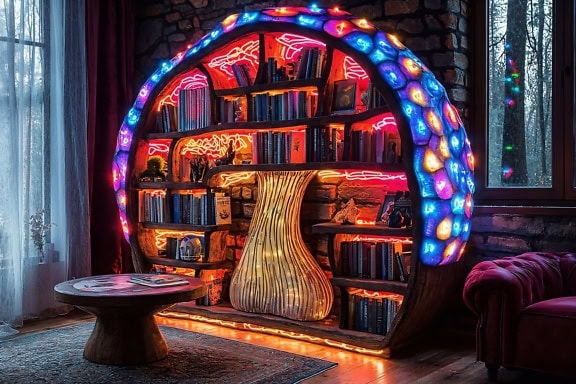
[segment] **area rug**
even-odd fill
[[[296,383],[336,366],[335,363],[199,333],[164,326],[160,327],[169,348],[168,357],[155,363],[133,366],[112,366],[97,364],[86,360],[82,357],[84,345],[94,326],[93,322],[26,335],[16,336],[0,342],[0,383],[27,383],[90,384],[105,383],[109,384],[132,383],[146,384],[161,383],[188,383],[281,384]]]

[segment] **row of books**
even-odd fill
[[[401,149],[400,138],[397,132],[391,132],[380,130],[352,130],[348,141],[348,145],[345,150],[345,155],[348,160],[353,161],[373,162],[387,164],[396,164],[400,162],[401,156]]]
[[[246,121],[246,115],[245,111],[246,105],[246,99],[240,97],[231,99],[222,97],[217,97],[217,115],[219,123],[230,123],[237,122]]]
[[[295,163],[306,163],[306,150],[305,141],[306,131],[301,131],[279,132],[268,131],[262,132],[252,133],[252,160],[253,164],[272,164]]]
[[[323,65],[326,59],[326,52],[316,47],[311,48],[307,47],[302,48],[295,75],[296,79],[301,79],[320,78]]]
[[[179,91],[178,112],[178,131],[187,131],[207,127],[211,124],[210,113],[210,96],[208,87],[200,87],[202,88],[188,89],[183,89]]]
[[[400,299],[396,295],[388,297],[382,296],[376,297],[368,296],[361,294],[351,294],[348,300],[347,307],[348,314],[347,318],[341,319],[341,328],[377,334],[384,335],[390,330],[392,322],[398,311],[401,305]]]
[[[143,190],[139,192],[139,215],[138,220],[141,222],[164,223],[186,224],[197,225],[210,225],[231,224],[231,206],[230,197],[217,193],[198,193],[172,192],[170,205],[164,191],[157,191]]]
[[[290,90],[279,93],[265,93],[249,96],[250,120],[255,121],[280,121],[304,118],[309,118],[315,115],[317,104],[317,96],[308,91],[303,91]]]
[[[247,63],[235,63],[231,65],[231,67],[234,75],[237,81],[239,87],[244,87],[249,86],[253,84],[254,80],[251,74],[250,69]]]
[[[400,241],[387,241],[383,242],[367,241],[344,241],[340,243],[341,266],[341,272],[343,277],[347,277],[388,280],[406,282],[409,272],[409,254],[408,245]]]

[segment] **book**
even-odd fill
[[[188,284],[188,281],[177,276],[168,274],[150,274],[146,275],[134,275],[130,277],[129,281],[134,283],[151,287],[162,287],[184,285]]]
[[[214,196],[215,212],[215,225],[227,224],[232,224],[231,207],[231,201],[230,196],[216,195]]]

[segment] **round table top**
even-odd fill
[[[67,281],[57,284],[54,288],[54,296],[57,301],[72,305],[85,306],[117,306],[158,305],[189,301],[202,297],[207,293],[207,288],[204,282],[198,278],[182,275],[162,274],[162,276],[174,277],[183,284],[178,285],[164,286],[159,285],[151,287],[133,282],[133,277],[154,277],[159,276],[152,274],[121,274],[101,275],[82,278]]]

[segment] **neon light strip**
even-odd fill
[[[370,180],[375,180],[386,181],[399,180],[406,181],[406,175],[402,174],[389,174],[381,172],[375,171],[342,171],[328,170],[324,170],[319,172],[318,171],[318,175],[323,182],[325,179],[334,178],[345,178],[348,180],[361,180],[365,181]]]
[[[258,54],[259,48],[259,44],[258,40],[246,41],[242,46],[236,46],[226,53],[222,55],[214,57],[207,65],[211,68],[215,68],[226,74],[231,78],[233,77],[232,65],[240,61],[245,61],[249,62],[253,69],[259,65],[259,58]]]
[[[193,89],[207,87],[208,85],[206,76],[197,72],[192,75],[184,78],[182,80],[174,89],[170,94],[162,99],[158,105],[158,111],[160,111],[161,106],[165,104],[170,104],[176,107],[178,104],[179,94],[180,90],[185,89]]]
[[[370,349],[324,338],[308,335],[303,333],[299,333],[261,326],[248,323],[229,321],[219,320],[197,315],[171,311],[162,311],[159,315],[173,318],[190,320],[213,324],[235,329],[244,330],[267,334],[303,341],[319,344],[368,355],[380,356],[384,355],[387,351],[383,349]]]
[[[163,154],[167,154],[169,151],[169,145],[165,143],[151,142],[150,142],[148,146],[148,155]]]
[[[288,61],[294,61],[297,54],[305,47],[312,46],[324,47],[327,45],[319,41],[298,35],[287,33],[285,33],[275,39],[282,45],[281,54],[282,59]]]
[[[349,56],[345,56],[343,67],[344,71],[344,77],[347,79],[356,79],[363,80],[369,78],[365,70],[353,59]]]

